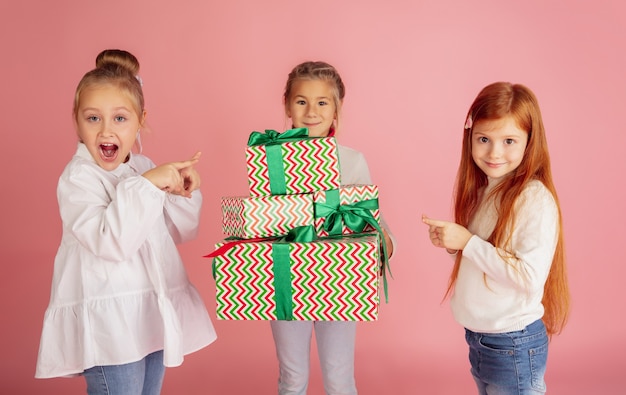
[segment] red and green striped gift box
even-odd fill
[[[225,197],[221,198],[222,220],[222,230],[225,235],[246,239],[279,236],[285,235],[292,229],[298,227],[312,224],[314,219],[313,200],[313,194],[299,194],[295,195],[277,195],[257,197],[248,197],[244,196],[234,197]]]
[[[308,137],[308,130],[304,128],[297,128],[280,133],[268,129],[264,133],[254,132],[250,135],[246,152],[248,183],[250,196],[285,195],[307,193],[323,190],[340,188],[339,160],[336,141],[334,137]]]
[[[377,321],[379,302],[379,239],[377,234],[355,234],[341,237],[321,239],[310,242],[288,242],[273,240],[227,240],[217,245],[218,249],[208,256],[213,257],[213,269],[216,286],[217,319],[226,320],[310,320],[333,321]]]
[[[221,198],[222,220],[222,229],[224,234],[240,238],[252,238],[282,236],[287,234],[290,230],[302,226],[315,225],[317,235],[321,237],[332,235],[355,233],[372,232],[378,230],[373,226],[362,220],[366,214],[368,219],[379,223],[380,214],[378,203],[378,187],[374,185],[355,185],[342,186],[338,189],[317,192],[309,194],[283,195],[275,195],[256,197],[239,196],[235,197],[225,197]],[[363,223],[354,228],[354,223],[350,222],[351,217]]]

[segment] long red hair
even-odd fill
[[[550,271],[544,287],[544,293],[542,301],[545,311],[543,318],[547,331],[550,335],[560,333],[567,322],[570,302],[570,297],[567,277],[560,205],[552,178],[550,161],[544,127],[537,99],[531,90],[522,85],[503,82],[496,82],[485,87],[474,100],[468,112],[463,138],[461,159],[457,175],[454,197],[455,222],[463,226],[468,226],[480,203],[479,193],[488,183],[487,177],[474,162],[472,156],[472,126],[482,120],[495,120],[512,116],[520,129],[527,131],[528,139],[523,159],[517,169],[507,175],[505,179],[494,188],[492,195],[498,203],[498,218],[493,232],[487,240],[506,252],[512,236],[507,229],[512,229],[516,219],[514,207],[517,198],[531,181],[538,180],[543,183],[553,196],[559,212],[559,235]],[[458,255],[451,274],[446,295],[450,295],[453,289],[458,275],[462,254]]]

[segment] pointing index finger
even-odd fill
[[[201,152],[197,151],[192,158],[184,161],[174,162],[172,162],[172,164],[176,169],[181,170],[188,167],[192,166],[198,163],[200,159],[201,153]]]
[[[442,226],[447,222],[443,221],[432,219],[426,216],[427,215],[422,215],[422,221],[426,224],[430,226]]]

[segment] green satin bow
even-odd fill
[[[362,233],[364,228],[368,224],[375,228],[378,224],[371,211],[378,209],[378,199],[371,199],[350,204],[342,205],[331,205],[324,203],[315,203],[315,216],[325,218],[323,228],[330,235],[337,235],[342,233],[344,224],[355,233]]]
[[[284,142],[300,140],[304,138],[308,138],[308,128],[294,128],[281,133],[274,130],[265,130],[263,133],[261,132],[254,131],[250,134],[247,146],[268,145],[280,144]]]

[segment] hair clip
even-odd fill
[[[467,118],[465,124],[464,129],[471,129],[473,125],[472,117],[470,113]]]
[[[138,81],[139,82],[141,87],[143,87],[143,82],[142,78],[138,75],[135,76],[135,77]]]

